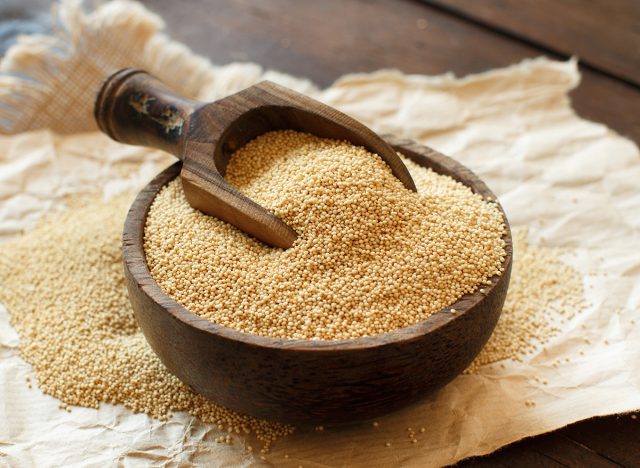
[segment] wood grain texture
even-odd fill
[[[467,367],[488,339],[496,324],[505,299],[511,270],[512,246],[508,225],[504,238],[506,243],[505,274],[493,277],[484,292],[465,295],[452,306],[459,312],[452,314],[447,308],[410,327],[371,337],[336,341],[285,340],[246,334],[213,323],[188,311],[163,293],[149,274],[143,250],[143,228],[150,205],[160,188],[179,174],[181,166],[177,163],[160,174],[137,197],[127,217],[123,238],[123,253],[127,285],[134,312],[147,340],[169,370],[198,392],[239,412],[269,419],[306,424],[332,424],[372,418],[412,403],[446,384]],[[469,170],[453,160],[430,149],[407,141],[389,140],[393,147],[418,163],[439,173],[452,176],[489,200],[496,198],[481,180]]]
[[[561,434],[552,433],[524,440],[510,445],[486,457],[478,457],[463,461],[454,466],[461,468],[474,468],[496,466],[516,467],[527,466],[540,466],[559,467],[582,468],[586,467],[593,468],[617,468],[622,466],[589,448]]]
[[[483,22],[489,26],[505,31],[566,56],[577,55],[583,63],[629,81],[640,86],[640,2],[630,0],[475,0],[426,0],[428,3],[443,6],[474,20]]]
[[[561,430],[562,434],[589,448],[595,452],[613,462],[626,467],[640,467],[640,415],[636,414],[636,419],[632,419],[630,415],[613,416],[606,418],[593,418],[581,424],[575,424]]]
[[[166,20],[169,34],[216,63],[223,64],[235,61],[252,61],[269,68],[309,78],[321,86],[327,86],[343,74],[372,71],[384,68],[396,68],[406,73],[437,74],[452,72],[460,76],[517,63],[523,59],[545,55],[557,59],[562,57],[504,37],[500,34],[414,0],[325,0],[321,2],[300,2],[293,0],[264,0],[258,3],[245,0],[193,0],[180,4],[167,0],[142,0],[150,9],[159,12]],[[583,81],[571,95],[574,107],[582,117],[604,123],[636,141],[640,141],[640,92],[631,86],[583,68]]]
[[[180,175],[186,197],[192,207],[223,220],[271,246],[289,248],[297,237],[296,232],[275,215],[239,192],[224,180],[225,169],[233,153],[255,137],[270,131],[290,129],[306,132],[322,137],[349,141],[379,155],[390,167],[393,174],[410,190],[416,191],[415,185],[407,169],[394,150],[383,140],[361,123],[329,106],[287,88],[268,81],[264,81],[227,97],[211,103],[201,103],[185,99],[168,89],[158,80],[142,70],[123,69],[107,78],[97,96],[94,113],[99,128],[113,139],[124,143],[154,147],[167,151],[183,161]]]
[[[471,27],[448,14],[437,11],[411,0],[327,0],[320,2],[301,2],[294,0],[265,0],[261,2],[242,0],[189,1],[190,8],[181,8],[169,0],[150,0],[143,3],[166,18],[168,32],[176,39],[188,44],[193,50],[210,58],[214,63],[223,64],[235,61],[251,61],[269,68],[309,78],[321,86],[328,86],[338,77],[348,73],[373,71],[383,68],[397,68],[407,73],[439,74],[452,71],[458,75],[509,65],[526,57],[535,57],[540,54],[537,50],[507,41],[495,34]]]

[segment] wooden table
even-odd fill
[[[142,0],[148,7],[164,17],[170,35],[218,64],[240,61],[251,61],[273,69],[309,78],[320,86],[327,86],[344,73],[373,71],[382,68],[396,68],[408,73],[439,74],[450,71],[459,76],[517,63],[523,59],[543,55],[556,59],[565,59],[575,54],[581,61],[582,83],[571,95],[574,107],[582,117],[604,123],[636,141],[640,141],[640,3],[636,0],[433,0],[428,1],[396,0],[325,0],[321,1],[269,0],[254,2],[247,0],[188,0],[181,2],[166,0]]]
[[[407,0],[327,0],[319,1],[271,0],[191,1],[145,0],[147,6],[164,17],[170,35],[220,65],[233,61],[252,61],[267,67],[310,79],[320,86],[327,86],[343,73],[371,71],[382,68],[396,68],[408,73],[437,74],[452,71],[459,76],[516,63],[525,58],[543,55],[557,59],[578,55],[581,61],[582,83],[571,95],[573,106],[582,117],[604,123],[639,143],[640,136],[640,3],[636,0],[476,0],[435,0],[422,2]],[[578,423],[557,431],[513,444],[489,456],[467,460],[458,465],[462,467],[495,466],[536,466],[561,467],[640,466],[640,420],[628,416],[596,418]]]

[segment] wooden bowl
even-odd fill
[[[444,386],[464,370],[473,360],[489,338],[498,320],[508,288],[512,262],[512,239],[506,219],[504,275],[494,277],[484,291],[466,295],[454,304],[411,326],[376,336],[336,341],[287,340],[251,335],[215,324],[189,311],[164,293],[150,275],[143,248],[144,225],[149,208],[158,191],[180,173],[180,163],[176,163],[158,175],[136,198],[127,216],[123,238],[123,254],[128,291],[136,318],[150,345],[168,369],[197,392],[237,412],[263,418],[297,424],[333,424],[373,418],[407,405]],[[394,148],[419,164],[456,179],[487,198],[497,200],[484,183],[466,167],[431,149],[408,141],[386,138]],[[453,306],[458,313],[449,312]]]

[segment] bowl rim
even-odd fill
[[[272,349],[291,350],[298,352],[339,352],[347,350],[365,350],[415,341],[455,320],[460,320],[466,315],[473,312],[481,302],[492,297],[504,281],[509,281],[509,272],[513,257],[513,249],[511,232],[507,217],[497,198],[480,178],[468,168],[455,160],[432,149],[408,139],[403,139],[390,135],[381,135],[393,148],[420,166],[430,168],[436,173],[449,176],[481,195],[486,201],[495,202],[504,217],[505,231],[503,238],[505,245],[505,258],[502,264],[503,274],[491,277],[491,285],[485,285],[483,294],[479,290],[464,295],[453,304],[439,310],[425,319],[406,327],[371,336],[338,340],[300,340],[277,338],[251,334],[217,324],[190,311],[165,293],[153,278],[147,264],[143,246],[144,226],[150,206],[160,189],[180,174],[182,162],[178,161],[162,171],[138,193],[128,212],[124,226],[122,254],[125,268],[139,288],[148,298],[159,305],[175,319],[196,330],[209,334],[218,339],[241,342],[249,346]],[[457,313],[451,313],[450,309],[455,309]]]

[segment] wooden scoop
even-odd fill
[[[123,69],[110,76],[103,84],[95,104],[95,118],[100,129],[116,141],[130,144],[154,147],[169,152],[183,161],[181,176],[185,195],[191,205],[205,213],[220,218],[269,245],[282,248],[290,248],[297,236],[296,232],[274,214],[240,193],[223,179],[230,155],[255,137],[273,130],[291,129],[310,133],[322,137],[349,141],[379,155],[390,167],[393,173],[409,190],[416,191],[415,185],[406,167],[391,147],[367,127],[331,107],[272,82],[264,81],[232,95],[211,103],[205,103],[189,100],[177,95],[145,71],[136,69]]]

